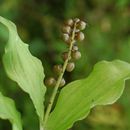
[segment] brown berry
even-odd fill
[[[82,30],[84,30],[85,29],[87,24],[83,21],[79,21],[79,23],[77,25],[77,29]]]
[[[65,33],[65,34],[62,35],[63,41],[67,43],[68,43],[70,39],[69,35]]]
[[[67,25],[64,25],[62,28],[62,32],[65,33],[70,34],[71,32],[71,27]]]
[[[75,39],[79,41],[83,41],[85,37],[83,32],[78,32],[76,35]]]
[[[81,58],[81,53],[79,51],[76,51],[72,52],[72,58],[75,60],[77,60]]]
[[[59,87],[63,87],[65,84],[66,83],[64,78],[63,77],[60,83]]]
[[[55,86],[56,82],[55,78],[51,77],[50,77],[46,79],[45,80],[45,85],[50,87]]]
[[[78,29],[75,30],[76,34],[77,33],[81,31]]]
[[[77,23],[81,20],[79,18],[75,18],[74,21],[75,22]]]
[[[70,72],[74,70],[73,69],[75,68],[75,66],[74,62],[71,62],[67,64],[66,71]]]
[[[64,23],[67,25],[68,25],[72,27],[74,23],[75,22],[71,19],[69,19]]]
[[[78,51],[78,46],[74,45],[72,48],[72,51]]]
[[[55,73],[55,74],[59,75],[62,71],[62,65],[54,65],[53,70]]]
[[[63,52],[62,55],[62,59],[65,61],[68,57],[68,52]],[[71,58],[70,56],[69,61]]]

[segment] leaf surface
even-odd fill
[[[23,42],[18,35],[17,30],[15,24],[8,20],[0,16],[0,22],[6,26],[9,32],[9,38],[5,48],[5,53],[3,57],[3,61],[5,69],[7,74],[12,80],[16,81],[23,90],[29,94],[31,98],[36,109],[36,111],[41,121],[43,121],[44,110],[43,105],[44,97],[46,89],[43,83],[44,75],[42,64],[40,60],[33,56],[31,54],[28,48],[28,45],[24,43]]]
[[[75,121],[80,120],[86,117],[89,113],[91,108],[92,108],[97,105],[105,105],[114,103],[121,95],[123,91],[124,87],[125,80],[129,78],[130,78],[130,64],[127,63],[119,60],[116,60],[111,62],[103,61],[96,64],[92,72],[89,77],[81,80],[79,80],[75,81],[69,84],[62,89],[58,99],[58,101],[55,108],[50,115],[46,127],[47,130],[66,130],[72,126]]]
[[[22,130],[21,119],[19,112],[16,110],[15,104],[13,100],[7,97],[3,96],[1,92],[0,93],[0,118],[4,119],[8,119],[12,124],[13,130]]]

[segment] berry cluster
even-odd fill
[[[62,56],[63,62],[64,60],[64,65],[58,64],[59,65],[54,65],[53,68],[53,72],[58,76],[60,76],[61,73],[63,76],[64,71],[70,72],[74,70],[75,66],[75,65],[74,61],[79,59],[81,58],[81,54],[77,45],[76,44],[77,41],[81,41],[84,40],[84,33],[82,32],[81,31],[85,29],[86,25],[86,23],[77,18],[73,19],[70,19],[66,21],[62,28],[62,33],[63,37],[62,35],[64,41],[69,47],[69,48],[68,52],[63,52]],[[46,79],[45,80],[45,85],[48,86],[55,86],[57,81],[54,77],[50,77]],[[60,82],[59,87],[61,87],[65,85],[65,81],[63,77]]]
[[[68,44],[72,43],[71,42],[72,34],[74,30],[72,29],[74,29],[74,25],[76,25],[75,31],[74,34],[75,32],[74,42],[79,41],[85,40],[84,39],[84,33],[82,32],[80,32],[86,28],[86,23],[85,22],[80,20],[81,19],[75,18],[74,20],[72,19],[67,20],[62,28],[63,36],[63,40]]]

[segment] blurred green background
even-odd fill
[[[45,74],[49,76],[53,75],[52,68],[53,64],[62,63],[61,57],[61,53],[67,49],[65,44],[61,39],[61,34],[60,30],[62,24],[65,19],[78,17],[83,20],[88,22],[89,26],[84,32],[86,38],[83,43],[78,43],[80,50],[82,54],[82,58],[76,63],[76,69],[71,73],[65,73],[65,77],[67,82],[83,78],[88,75],[91,71],[95,63],[101,60],[109,60],[120,59],[126,61],[130,63],[130,0],[74,0],[8,0],[0,0],[0,15],[13,21],[17,25],[19,34],[23,41],[30,45],[30,50],[32,54],[41,59],[45,69]],[[118,101],[116,104],[109,106],[99,106],[92,110],[90,114],[87,118],[82,121],[78,121],[70,130],[130,130],[130,81],[127,81],[125,90],[122,97]],[[0,23],[0,91],[5,95],[12,98],[16,101],[16,105],[18,109],[21,113],[23,122],[24,130],[38,130],[38,119],[31,101],[29,97],[26,93],[22,92],[20,88],[12,81],[6,76],[3,66],[2,61],[2,57],[4,50],[5,43],[8,37],[7,32],[4,27]],[[0,119],[0,130],[11,130],[11,125],[8,121],[4,121]],[[49,88],[45,98],[48,99],[53,88]]]

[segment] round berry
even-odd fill
[[[77,60],[81,58],[81,53],[79,51],[76,51],[72,52],[72,58],[75,60]]]
[[[63,77],[60,83],[59,87],[63,87],[65,84],[66,83],[64,78]]]
[[[63,52],[62,55],[62,59],[65,61],[68,57],[68,52]],[[70,56],[69,61],[71,58]]]
[[[75,30],[76,34],[77,33],[81,31],[78,29]]]
[[[77,23],[81,20],[79,18],[75,18],[74,21],[75,22]]]
[[[82,30],[84,30],[85,29],[87,24],[83,21],[79,21],[79,23],[77,25],[77,29]]]
[[[54,65],[53,70],[55,73],[55,74],[59,75],[62,71],[62,65]]]
[[[70,72],[74,70],[75,66],[74,62],[71,62],[67,64],[66,71]]]
[[[65,33],[70,34],[71,32],[71,27],[67,25],[64,25],[62,28],[62,32]]]
[[[72,51],[78,51],[78,46],[74,45],[72,48]]]
[[[64,23],[67,25],[68,25],[72,27],[74,23],[75,22],[71,19],[69,19]]]
[[[69,35],[65,33],[65,34],[62,35],[63,41],[67,43],[68,43],[70,39]]]
[[[78,32],[76,35],[75,39],[79,41],[83,41],[85,37],[83,32]]]
[[[56,82],[55,78],[51,77],[50,77],[46,79],[45,80],[45,85],[51,87],[55,86]]]

